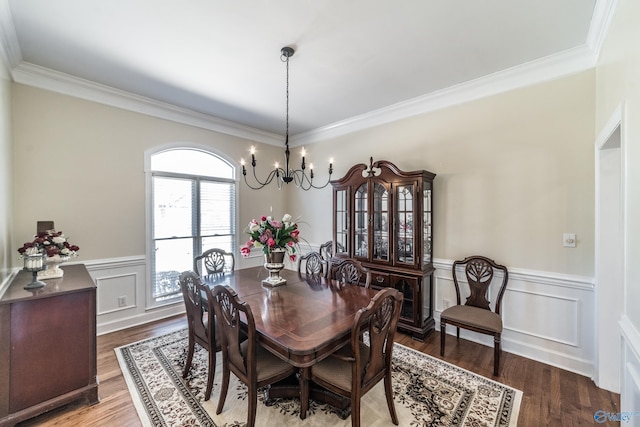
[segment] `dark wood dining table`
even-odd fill
[[[261,345],[279,357],[300,369],[300,374],[306,377],[310,366],[327,357],[336,350],[349,342],[355,315],[360,308],[367,306],[377,291],[359,286],[341,285],[331,280],[314,276],[309,277],[290,270],[281,270],[281,275],[287,282],[284,286],[270,287],[261,283],[268,273],[263,267],[254,267],[220,275],[203,276],[202,281],[212,288],[218,285],[229,286],[235,290],[241,300],[250,305],[255,321],[257,338]],[[279,387],[274,385],[269,389],[268,397],[297,397],[299,392],[298,383],[294,381]],[[325,391],[311,389],[311,397],[317,400],[328,402],[340,409],[348,410],[348,403]],[[302,419],[307,414],[300,413]]]
[[[270,287],[261,283],[268,273],[263,267],[254,267],[220,275],[203,276],[202,281],[212,288],[217,285],[229,286],[235,290],[241,300],[250,306],[254,316],[258,339],[263,346],[282,359],[299,368],[308,367],[323,359],[349,340],[355,314],[361,308],[367,306],[377,291],[359,286],[340,285],[324,278],[309,277],[290,270],[283,270],[280,275],[288,281],[284,286]]]

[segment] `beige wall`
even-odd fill
[[[35,231],[37,220],[54,220],[56,228],[65,232],[71,242],[80,246],[78,261],[145,255],[145,200],[144,151],[150,148],[183,142],[207,146],[238,162],[248,151],[253,142],[206,130],[111,107],[18,84],[13,84],[13,106],[15,193],[13,235],[15,241],[28,241]],[[284,205],[284,192],[251,192],[240,186],[240,205],[239,226],[241,231],[251,218],[273,205]],[[274,147],[262,144],[258,146],[261,156],[268,159],[276,158],[281,152]],[[19,263],[16,251],[13,260],[15,266]],[[239,236],[239,243],[246,239]]]
[[[319,181],[326,177],[325,165],[329,157],[335,157],[335,178],[341,177],[352,164],[367,162],[369,158],[390,160],[405,170],[427,169],[437,174],[435,188],[435,258],[454,259],[473,253],[484,253],[511,267],[589,276],[593,275],[593,208],[594,72],[585,72],[574,76],[514,91],[305,147],[317,168]],[[144,149],[182,141],[211,146],[238,161],[253,142],[16,84],[14,85],[14,164],[16,180],[13,237],[18,242],[32,236],[37,220],[52,220],[81,248],[79,261],[145,254],[145,195],[143,165]],[[331,239],[331,189],[308,192],[293,189],[252,191],[240,185],[240,232],[250,219],[274,207],[274,217],[286,212],[302,217],[302,237],[315,244]],[[267,166],[282,155],[279,148],[259,144],[261,165]],[[578,235],[578,248],[562,248],[562,232],[572,232]]]
[[[513,91],[398,122],[306,147],[316,164],[321,164],[325,157],[335,157],[335,177],[340,178],[354,163],[368,163],[370,157],[392,161],[403,170],[426,169],[437,174],[435,181],[435,258],[456,259],[475,253],[485,254],[510,267],[588,276],[593,276],[594,244],[594,100],[595,72],[588,71],[570,77]],[[304,206],[296,210],[314,226],[307,237],[314,242],[329,240],[331,233],[331,190],[322,190],[321,195],[298,192],[291,192],[290,206]],[[561,235],[566,232],[576,233],[578,241],[576,249],[563,248]]]
[[[637,262],[640,258],[640,168],[636,165],[640,164],[640,45],[638,41],[640,37],[640,3],[635,0],[619,0],[614,18],[602,49],[597,68],[596,91],[596,131],[601,130],[619,105],[624,104],[625,117],[623,119],[622,138],[626,154],[625,171],[626,194],[624,195],[626,227],[625,232],[626,241],[625,296],[625,313],[637,330],[640,330],[640,312],[637,308],[637,303],[640,299],[640,266]]]
[[[11,261],[11,242],[10,235],[12,211],[12,166],[11,113],[11,87],[9,73],[0,58],[0,285],[7,279],[10,273]]]

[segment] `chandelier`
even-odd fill
[[[328,168],[329,176],[326,182],[322,185],[317,185],[313,183],[314,175],[313,164],[309,163],[308,174],[305,159],[305,152],[304,148],[300,149],[302,158],[300,168],[294,169],[290,167],[289,132],[289,59],[295,52],[293,48],[284,46],[281,50],[281,61],[286,63],[286,122],[285,145],[285,160],[284,167],[280,167],[277,161],[274,165],[274,169],[267,175],[266,179],[261,180],[257,177],[256,168],[257,163],[255,155],[255,147],[251,146],[251,163],[254,179],[257,185],[251,185],[247,180],[247,168],[246,170],[244,159],[241,160],[242,167],[242,171],[246,185],[250,188],[255,190],[260,189],[270,184],[275,179],[278,188],[282,189],[282,183],[288,184],[294,182],[295,186],[304,190],[308,190],[312,188],[319,189],[326,187],[329,183],[333,169],[332,164],[334,159],[330,159]]]

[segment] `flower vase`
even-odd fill
[[[61,278],[64,274],[64,272],[60,267],[61,264],[69,260],[69,256],[63,256],[55,255],[51,257],[47,257],[45,261],[46,269],[42,270],[37,273],[37,278],[46,280],[47,279]]]
[[[273,287],[286,284],[286,280],[281,277],[279,273],[284,267],[284,259],[286,252],[286,250],[282,248],[276,248],[269,251],[269,253],[265,254],[265,262],[264,266],[269,272],[269,277],[263,280],[262,284]]]

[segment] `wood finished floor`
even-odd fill
[[[561,426],[597,426],[593,418],[594,412],[600,409],[616,413],[620,410],[619,395],[596,387],[590,379],[579,375],[509,353],[502,352],[501,377],[493,378],[493,352],[492,348],[464,340],[457,341],[454,336],[448,336],[444,359],[463,368],[523,391],[523,396],[518,423],[518,427]],[[171,318],[97,337],[98,358],[97,363],[100,403],[93,406],[86,406],[81,401],[18,424],[20,426],[110,426],[133,427],[141,425],[120,369],[113,348],[187,327],[184,315]],[[399,333],[395,341],[438,358],[440,333],[434,332],[423,342],[413,340],[407,334]]]

